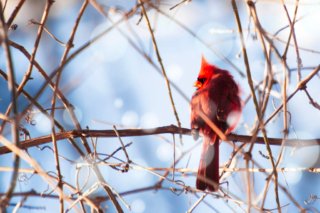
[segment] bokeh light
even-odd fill
[[[49,118],[45,115],[39,112],[40,113],[35,113],[34,117],[33,118],[35,124],[35,128],[41,133],[44,134],[48,134],[50,133],[52,128],[52,124]]]
[[[74,125],[74,123],[70,114],[68,110],[64,110],[63,113],[63,118],[65,122],[69,125]],[[75,115],[78,121],[81,122],[82,118],[82,112],[79,108],[74,106],[73,112]]]
[[[134,127],[138,126],[139,122],[139,118],[138,114],[134,111],[133,110],[129,110],[125,112],[122,117],[121,120],[122,125],[130,127]]]
[[[98,56],[102,59],[101,62],[112,62],[117,60],[121,58],[125,55],[126,52],[128,47],[128,43],[127,39],[120,35],[118,31],[114,30],[113,30],[105,36],[100,40],[99,40],[97,44],[93,46],[93,51],[94,55]],[[93,31],[91,35],[91,39],[95,37],[111,26],[109,22],[105,22],[96,27]]]
[[[141,116],[140,125],[142,128],[151,128],[158,127],[159,125],[159,120],[158,116],[155,113],[147,112],[145,113]]]
[[[141,213],[145,212],[145,210],[146,206],[144,201],[140,199],[135,199],[131,204],[131,208],[132,212],[137,213]]]
[[[171,145],[167,143],[162,143],[159,145],[158,146],[156,150],[156,154],[159,160],[164,161],[162,162],[167,162],[172,160],[173,158],[172,145]]]
[[[116,98],[114,101],[114,106],[119,109],[120,108],[124,107],[123,106],[123,100],[120,98]]]

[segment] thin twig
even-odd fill
[[[81,19],[88,4],[88,0],[85,0],[82,5],[80,9],[74,25],[71,31],[71,33],[65,49],[61,59],[60,66],[58,67],[60,67],[57,71],[56,83],[54,87],[54,91],[52,101],[52,107],[51,116],[54,117],[55,106],[58,88],[60,83],[62,73],[64,66],[62,65],[66,62],[68,54],[73,46],[73,44],[74,38],[76,33]],[[77,129],[81,129],[81,125],[76,117],[73,106],[67,105],[66,104],[67,108],[66,109],[70,116],[73,123]],[[91,150],[86,139],[87,138],[81,137],[82,144],[83,144],[87,152],[87,153],[91,153]],[[54,128],[53,127],[53,132],[55,132]]]
[[[263,173],[267,172],[268,173],[272,173],[273,168],[249,168],[243,167],[245,168],[238,167],[230,168],[220,167],[220,170],[224,170],[226,172],[243,172],[258,173],[263,172]],[[303,172],[316,173],[320,173],[320,168],[313,168],[315,167],[307,168],[301,167],[293,168],[281,167],[277,167],[277,171],[280,172]],[[197,173],[197,169],[185,168],[177,168],[175,169],[177,173],[182,173],[187,175],[187,173],[194,175]],[[146,169],[154,171],[168,171],[172,172],[173,168],[152,167],[146,167]]]
[[[155,52],[162,71],[163,77],[164,75],[166,85],[168,90],[169,96],[173,111],[175,117],[179,128],[181,128],[181,124],[176,108],[172,93],[170,83],[167,76],[165,68],[162,61],[155,36],[153,30],[151,26],[150,21],[148,16],[143,2],[141,1],[143,0],[139,0],[139,2],[141,5],[142,12],[144,16],[150,33],[152,40]],[[180,139],[182,143],[182,134],[180,134]]]
[[[8,29],[12,24],[14,20],[19,12],[21,8],[25,2],[25,0],[20,0],[19,2],[12,13],[6,24],[7,24]]]
[[[261,116],[259,108],[257,99],[256,97],[252,79],[251,74],[249,61],[243,36],[241,23],[238,10],[237,5],[235,0],[231,0],[233,10],[237,24],[239,34],[242,48],[243,57],[246,69],[247,78],[248,84],[250,88],[252,98],[254,102],[254,107],[255,105],[257,116],[258,114],[258,119],[261,120]],[[249,213],[251,210],[252,201],[251,196],[251,186],[250,175],[247,171],[246,175],[247,185],[248,209],[247,210]],[[248,158],[245,158],[246,162],[246,167],[249,168],[249,165],[250,157],[246,157]],[[248,154],[251,156],[251,149]],[[253,144],[253,140],[252,143],[250,144]]]
[[[18,115],[18,108],[17,103],[18,99],[17,98],[18,96],[15,85],[16,83],[15,73],[12,60],[11,51],[9,47],[8,30],[5,20],[4,15],[4,9],[0,0],[0,17],[2,33],[2,40],[3,38],[2,44],[5,52],[6,60],[6,65],[8,72],[8,88],[11,94],[11,102],[13,110],[13,116],[11,128],[11,135],[13,144],[18,148],[20,144],[19,139],[19,123],[20,123]],[[13,193],[17,182],[18,175],[18,171],[20,164],[20,157],[15,152],[13,162],[13,166],[14,170],[11,179],[10,184],[5,196],[0,199],[0,209],[1,211],[5,210],[6,205],[10,202]],[[9,116],[7,113],[5,117]],[[0,133],[1,135],[1,130]]]
[[[30,63],[28,68],[18,88],[17,89],[17,97],[20,95],[24,87],[31,78],[30,78],[32,71],[33,66],[36,53],[38,49],[41,37],[42,37],[43,27],[48,17],[49,12],[52,4],[53,4],[53,0],[47,0],[46,2],[46,6],[45,6],[41,21],[41,24],[38,30],[36,39],[34,45],[31,55],[30,59]],[[6,122],[4,122],[1,124],[0,133],[1,134],[4,129]],[[12,105],[10,104],[7,109],[6,114],[7,115],[10,113]]]
[[[244,78],[245,76],[245,75],[230,59],[226,57],[217,50],[211,45],[207,42],[202,39],[185,24],[174,18],[168,14],[166,13],[158,7],[154,5],[151,1],[147,1],[148,5],[150,6],[158,12],[162,14],[164,16],[169,19],[174,23],[176,24],[184,30],[211,51],[219,58],[227,64],[229,64],[240,76]]]
[[[46,116],[49,120],[51,119],[49,114],[46,109],[45,109],[36,101],[34,99],[31,95],[24,90],[22,90],[22,94],[33,104],[34,104],[34,106],[38,108],[41,113]],[[82,151],[77,145],[75,141],[71,138],[68,139],[74,147],[78,152],[81,156],[83,152]],[[54,123],[61,132],[64,132],[65,130],[61,124],[56,120],[54,118]],[[7,76],[1,69],[0,71],[0,75],[6,80],[7,80]],[[17,87],[20,85],[16,84],[16,88]],[[10,122],[10,120],[6,120],[8,121]],[[3,119],[5,120],[7,119]]]
[[[70,50],[73,46],[73,42],[75,34],[79,25],[80,20],[88,4],[88,0],[85,0],[83,3],[76,20],[69,39],[66,46],[61,60],[60,65],[64,63]],[[56,166],[58,177],[58,187],[63,191],[62,177],[60,169],[59,154],[56,138],[56,132],[55,127],[53,124],[51,129],[52,133],[52,139],[53,145],[54,155]],[[51,119],[52,124],[55,117],[55,112],[56,100],[58,92],[57,93],[58,89],[61,78],[62,70],[64,69],[60,69],[57,74],[56,81],[56,85],[55,83],[51,105],[52,110],[51,113]],[[72,120],[75,124],[76,128],[81,129],[80,125],[76,118],[75,117],[72,107],[68,106],[67,109],[71,116]],[[63,213],[64,211],[64,200],[63,202],[62,194],[60,194],[60,212]],[[90,154],[90,149],[86,147],[88,147],[86,140],[82,140],[85,146],[89,152]]]
[[[54,2],[53,0],[47,0],[46,3],[42,17],[40,23],[36,39],[34,43],[33,49],[31,54],[30,63],[28,68],[17,90],[17,93],[20,94],[22,90],[29,80],[32,73],[32,69],[34,64],[34,60],[36,56],[37,51],[39,46],[43,31],[44,28],[43,27],[45,24],[47,20],[51,7]]]
[[[172,10],[179,6],[183,4],[185,4],[191,1],[192,0],[182,0],[173,6],[168,9],[171,10]]]
[[[51,37],[60,44],[60,45],[65,47],[67,45],[59,39],[54,35],[44,26],[43,27],[46,32],[47,32],[50,37]],[[31,18],[30,23],[31,23],[35,25],[40,25],[42,24],[38,22],[32,19]]]
[[[299,82],[298,83],[295,90],[287,97],[286,101],[288,104],[288,102],[299,90],[303,90],[306,86],[309,81],[318,73],[320,69],[320,65],[318,65],[308,76]],[[269,117],[264,123],[264,125],[265,125],[271,121],[275,115],[277,115],[282,108],[283,108],[283,104],[281,104]]]
[[[124,153],[127,159],[127,161],[128,165],[131,161],[128,154],[124,144],[122,140],[120,135],[119,134],[117,129],[115,125],[113,125],[113,128],[119,140],[122,147]]]
[[[288,40],[283,57],[286,61],[286,57],[288,49],[290,42],[291,36],[292,36],[294,43],[295,48],[297,57],[297,80],[300,81],[301,81],[301,73],[302,61],[300,56],[299,49],[297,42],[295,31],[294,24],[296,21],[297,13],[299,4],[299,0],[296,0],[294,14],[293,21],[291,21],[289,13],[286,6],[284,2],[284,0],[281,0],[283,6],[290,26],[290,32]]]
[[[208,194],[204,194],[193,204],[195,205],[191,205],[193,206],[189,209],[188,209],[187,213],[192,213],[197,206],[202,202],[207,195]]]
[[[48,183],[51,188],[59,194],[62,193],[60,189],[56,187],[55,179],[48,175],[46,171],[42,169],[42,167],[33,159],[21,149],[15,145],[11,143],[11,142],[1,135],[0,136],[0,143],[7,147],[14,153],[29,164],[46,183]],[[64,200],[70,202],[72,201],[69,198],[69,197],[64,194],[63,197]]]
[[[265,143],[268,154],[270,157],[270,161],[272,166],[274,170],[273,174],[275,179],[274,183],[275,197],[279,213],[280,212],[281,213],[281,206],[279,197],[278,186],[278,174],[276,169],[276,165],[273,159],[273,156],[269,141],[268,140],[265,127],[264,126],[263,120],[263,116],[261,112],[256,104],[254,101],[259,121],[259,125],[261,129]],[[268,72],[271,68],[271,63],[267,53],[265,43],[263,38],[262,29],[257,13],[255,5],[252,1],[248,1],[247,3],[249,8],[251,12],[251,15],[254,21],[255,25],[257,29],[258,35],[263,47],[264,52],[267,62],[268,68]],[[272,77],[272,75],[269,76]]]
[[[319,110],[320,110],[320,104],[315,101],[311,96],[308,91],[306,87],[304,90],[309,100],[309,103],[314,107]]]
[[[37,100],[47,87],[48,83],[55,77],[58,71],[72,61],[78,54],[82,52],[92,44],[114,29],[114,28],[125,20],[126,20],[134,15],[136,10],[137,10],[137,6],[135,6],[125,14],[127,15],[121,19],[112,25],[112,26],[105,30],[89,41],[87,42],[78,49],[73,52],[66,60],[62,65],[53,70],[48,78],[40,87],[33,97],[34,100]],[[35,103],[30,103],[29,105],[25,107],[25,109],[21,112],[20,116],[24,116],[34,104]],[[1,134],[1,130],[4,128],[0,128],[0,132]]]

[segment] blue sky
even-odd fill
[[[137,13],[127,21],[120,24],[119,28],[127,37],[123,36],[116,28],[81,53],[68,64],[63,71],[60,88],[75,108],[75,112],[82,128],[99,129],[112,129],[112,124],[120,128],[149,128],[177,124],[171,106],[165,82],[161,74],[133,46],[130,41],[134,43],[138,49],[149,56],[158,69],[159,66],[145,20]],[[245,68],[235,21],[230,1],[203,1],[191,2],[169,10],[178,1],[162,1],[160,9],[173,18],[168,18],[151,9],[148,14],[155,29],[155,35],[164,66],[171,81],[190,99],[195,89],[192,85],[198,74],[202,54],[210,62],[230,71],[241,88],[241,98],[243,102],[250,94],[247,79],[240,76],[230,63],[226,62],[225,57],[245,74]],[[126,173],[117,172],[105,164],[98,165],[107,181],[118,193],[155,184],[160,177],[147,171],[148,167],[170,167],[173,161],[173,140],[171,135],[151,136],[122,138],[125,144],[133,142],[127,149],[135,165]],[[311,52],[307,50],[320,51],[319,39],[320,30],[317,26],[319,18],[319,1],[301,2],[298,12],[299,21],[295,26],[295,32],[300,50],[303,67],[316,66],[319,62],[319,52]],[[131,212],[186,212],[199,199],[192,193],[175,194],[169,190],[153,190],[125,196],[125,201],[132,207]],[[309,104],[307,96],[301,91],[287,104],[290,115],[289,138],[298,139],[312,139],[319,138],[319,111]],[[314,194],[319,196],[319,179],[316,173],[294,172],[279,172],[279,181],[304,208],[320,208],[318,199],[305,206],[304,201]],[[260,41],[255,38],[256,34],[252,19],[249,18],[247,8],[241,1],[237,1],[241,18],[254,84],[260,82],[265,76],[265,61]],[[68,39],[80,6],[80,2],[58,0],[53,4],[46,27],[58,38],[64,42]],[[28,24],[29,19],[40,20],[44,4],[27,2],[16,20],[18,30],[10,32],[10,39],[22,44],[31,53],[38,26]],[[96,36],[100,32],[112,26],[111,22],[98,13],[92,6],[88,6],[75,37],[74,46],[71,53]],[[274,1],[258,1],[255,6],[263,28],[271,35],[288,24],[282,5]],[[284,155],[279,167],[292,168],[319,167],[319,156],[320,150],[318,146],[285,148]],[[44,32],[37,54],[36,59],[49,74],[58,66],[64,48]],[[60,154],[73,161],[73,163],[61,160],[61,167],[65,181],[75,185],[76,169],[83,161],[66,140],[59,142]],[[220,212],[238,211],[241,206],[245,211],[247,206],[209,196],[193,212],[207,212],[214,209]],[[235,198],[246,202],[246,181],[244,172],[235,172],[226,177],[230,187],[224,186]],[[31,137],[35,137],[50,134],[51,129],[50,121],[34,107],[32,113],[36,125],[22,124],[30,131]],[[243,108],[243,114],[235,133],[249,135],[255,121],[256,113],[251,99]],[[49,149],[30,148],[28,153],[37,160],[46,171],[55,171],[54,157]],[[173,95],[178,114],[183,127],[189,127],[189,102],[173,88]],[[36,175],[25,174],[28,178],[17,185],[16,192],[22,192],[34,189],[38,192],[44,192],[48,186]],[[200,155],[200,145],[177,163],[176,168],[197,169]],[[12,49],[14,65],[17,81],[20,82],[28,66],[28,62],[24,56],[16,50]],[[25,204],[44,207],[46,212],[57,212],[59,200],[29,197]],[[107,9],[110,5],[109,15],[114,22],[122,18],[121,14],[112,12],[112,7],[127,10],[133,6],[131,1],[100,1]],[[279,113],[266,127],[269,137],[283,137],[283,113]],[[97,149],[100,153],[111,153],[120,146],[117,138],[98,138]],[[254,183],[253,203],[260,207],[261,200],[259,196],[265,185],[265,175],[255,172]],[[281,85],[275,84],[272,88],[270,101],[266,111],[266,119],[281,102]],[[34,68],[32,79],[25,88],[31,94],[35,94],[45,80]],[[262,157],[259,153],[268,154],[264,145],[256,145],[252,153],[256,161],[264,168],[271,168],[270,161]],[[0,112],[4,113],[9,103],[6,81],[0,79]],[[84,166],[79,173],[80,184],[85,184],[88,177],[87,189],[97,181],[88,168]],[[191,136],[183,136],[184,145],[180,145],[176,136],[177,145],[176,150],[177,157],[195,144]],[[220,151],[220,166],[227,162],[232,152],[232,147],[226,143],[222,143]],[[74,128],[66,111],[57,109],[56,118],[62,122],[68,131]],[[319,78],[315,77],[308,85],[308,90],[315,101],[319,101]],[[285,46],[282,41],[286,41],[291,30],[287,28],[280,33],[274,43],[282,54]],[[283,83],[283,67],[273,55],[272,66],[278,82]],[[281,190],[279,190],[281,205],[285,205],[283,210],[289,212],[298,210]],[[287,63],[291,69],[298,67],[295,47],[290,46],[287,57]],[[48,88],[38,101],[47,109],[51,106],[52,93]],[[4,193],[10,180],[10,172],[0,172],[0,191]],[[273,186],[271,183],[265,207],[271,209],[276,208]],[[297,71],[292,71],[287,93],[291,94],[297,86]],[[12,155],[0,155],[0,167],[11,167]],[[176,176],[186,185],[194,187],[195,176]],[[242,156],[237,156],[234,167],[245,168],[245,163]],[[3,48],[0,52],[0,68],[6,71]],[[287,4],[290,15],[293,16],[294,2],[290,0]],[[18,100],[21,112],[26,105],[26,100],[22,97]],[[163,187],[180,187],[165,180]],[[306,77],[311,70],[306,68],[302,72],[302,78]],[[278,157],[279,147],[272,147],[273,154]],[[103,191],[99,188],[93,195],[103,195]],[[183,24],[191,33],[181,27],[173,19]],[[116,157],[125,159],[124,153],[119,152]],[[22,161],[21,167],[29,168],[28,164]],[[8,125],[5,136],[10,138]],[[12,202],[20,201],[18,196]],[[15,5],[8,2],[9,8]],[[29,212],[23,208],[20,212]],[[205,46],[199,39],[210,46]],[[104,203],[112,208],[111,203]],[[60,101],[56,106],[62,106]]]

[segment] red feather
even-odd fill
[[[202,57],[202,62],[197,81],[195,83],[197,90],[194,94],[191,101],[191,127],[194,132],[200,132],[204,138],[198,171],[196,185],[197,189],[203,190],[207,189],[211,191],[217,191],[219,186],[219,138],[216,134],[203,120],[199,114],[199,110],[204,114],[223,132],[227,134],[235,127],[240,116],[241,108],[241,104],[239,96],[239,91],[238,87],[230,73],[210,64]],[[198,134],[193,135],[197,138]]]

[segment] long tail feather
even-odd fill
[[[203,190],[207,189],[210,191],[216,191],[218,190],[219,182],[219,139],[216,135],[210,138],[208,137],[204,137],[204,141],[202,146],[202,150],[200,162],[197,176],[196,185],[197,189]]]

